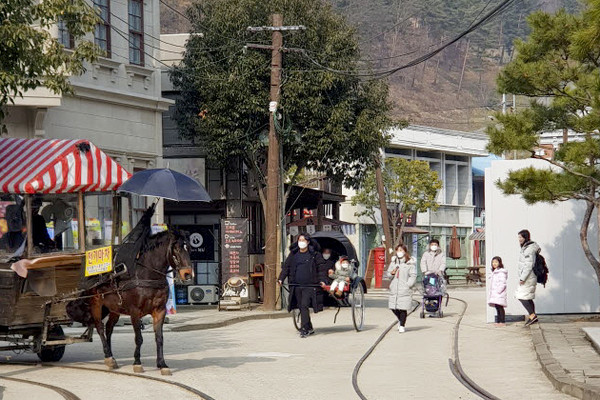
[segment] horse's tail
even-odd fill
[[[92,315],[91,310],[90,298],[88,298],[85,293],[81,296],[86,296],[71,301],[67,303],[66,307],[66,311],[68,315],[73,321],[78,322],[85,326],[94,325],[95,322]],[[102,319],[108,315],[109,311],[106,307],[103,306],[102,311]]]

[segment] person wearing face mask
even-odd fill
[[[287,277],[290,287],[288,306],[288,311],[299,308],[301,317],[301,326],[300,337],[304,338],[315,333],[310,318],[310,307],[316,312],[322,311],[322,307],[317,300],[317,290],[321,290],[318,286],[318,274],[317,257],[320,257],[319,253],[311,243],[311,237],[307,234],[300,234],[295,244],[290,247],[290,253],[286,259],[278,280],[280,286]]]
[[[446,256],[440,248],[439,242],[436,238],[429,241],[429,250],[422,255],[420,266],[423,276],[426,276],[428,274],[434,273],[441,277],[443,277],[446,266]]]
[[[396,248],[396,253],[392,258],[391,262],[388,268],[388,272],[392,277],[389,290],[389,308],[398,319],[398,332],[401,333],[405,332],[405,325],[409,309],[412,307],[412,289],[416,282],[417,276],[416,261],[409,253],[406,245],[398,245]]]

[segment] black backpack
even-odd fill
[[[537,278],[537,282],[545,286],[548,280],[549,269],[548,269],[545,258],[539,253],[537,253],[535,259],[534,265],[533,267],[533,271]]]

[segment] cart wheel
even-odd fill
[[[298,309],[293,309],[292,312],[293,322],[295,327],[297,331],[300,331],[301,329],[301,321],[300,310]]]
[[[421,319],[425,318],[425,314],[422,310],[420,313],[420,317]]]
[[[364,328],[365,308],[364,291],[362,286],[359,282],[352,290],[352,297],[351,302],[353,322],[356,331],[360,331]]]
[[[40,352],[37,353],[39,359],[43,362],[56,362],[61,360],[65,352],[65,345],[59,345],[55,346],[42,346]],[[54,325],[49,328],[47,338],[48,336],[48,340],[56,340],[65,338],[63,328],[59,325]]]

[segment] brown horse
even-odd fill
[[[181,234],[167,231],[149,237],[138,257],[132,278],[124,278],[109,284],[92,289],[92,296],[89,303],[94,324],[101,339],[105,356],[105,363],[110,369],[119,367],[112,355],[111,340],[113,329],[122,314],[129,315],[135,332],[134,372],[143,372],[140,357],[141,346],[143,341],[141,329],[141,320],[143,316],[150,314],[153,319],[157,352],[157,366],[163,375],[171,375],[163,355],[163,325],[166,314],[166,303],[168,299],[169,291],[166,276],[172,270],[176,272],[176,279],[186,281],[192,279],[193,271],[186,241]],[[103,313],[107,309],[109,313],[106,325],[106,331],[102,321]]]

